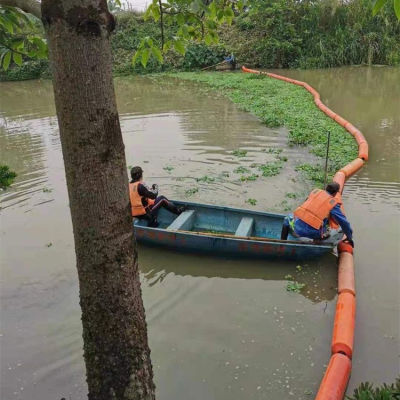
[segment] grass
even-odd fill
[[[291,146],[308,146],[311,153],[321,158],[325,156],[327,137],[327,132],[331,131],[331,139],[329,161],[329,172],[332,174],[352,160],[357,157],[357,146],[352,136],[315,106],[312,95],[303,88],[265,76],[248,74],[187,73],[183,72],[172,74],[176,77],[194,81],[203,85],[206,84],[223,93],[243,110],[251,113],[260,119],[260,121],[269,127],[285,126],[288,130],[289,136],[288,141]],[[322,171],[322,165],[317,164],[310,168],[299,168],[308,177],[315,181],[320,181],[317,171]],[[237,149],[233,154],[238,157],[243,157],[248,153]],[[281,166],[279,164],[275,166],[275,171],[280,170]],[[268,152],[275,153],[277,149],[269,149]]]
[[[167,167],[163,167],[164,170],[168,172],[170,172],[175,168],[171,166],[165,166]]]
[[[368,382],[361,383],[359,387],[355,389],[353,396],[354,397],[346,396],[347,399],[352,400],[400,400],[400,378],[397,378],[395,383],[391,385],[383,384],[382,386],[374,388],[372,384]]]

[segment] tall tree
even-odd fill
[[[114,18],[108,9],[106,0],[41,0],[41,14],[47,37],[53,76],[54,93],[66,174],[74,236],[80,291],[85,359],[90,400],[151,400],[155,398],[155,390],[139,276],[136,247],[133,233],[127,184],[128,180],[124,148],[112,80],[110,34],[114,28]],[[14,5],[27,10],[22,1],[18,0]]]

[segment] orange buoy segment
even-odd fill
[[[348,124],[346,124],[346,129],[350,134],[354,136],[355,134],[355,133],[359,131],[355,126],[350,123]]]
[[[336,115],[335,119],[335,123],[336,122],[343,127],[347,124],[348,124],[348,121],[341,117],[342,116]]]
[[[340,294],[344,293],[348,293],[355,296],[355,285],[354,262],[354,258],[352,253],[348,252],[340,252],[339,255],[339,262],[338,285],[338,293]]]
[[[355,322],[356,300],[353,294],[347,293],[341,293],[338,297],[336,308],[332,342],[331,348],[332,354],[341,353],[351,359],[353,352],[354,334]]]
[[[325,112],[330,118],[335,119],[335,118],[337,115],[337,114],[328,108],[327,108]]]
[[[359,144],[359,154],[358,152],[359,157],[365,161],[369,160],[368,159],[368,156],[369,152],[368,143],[366,142],[364,142]]]
[[[333,179],[333,181],[337,182],[340,186],[340,192],[344,191],[343,190],[346,178],[346,175],[344,174],[345,173],[340,171],[336,173]]]
[[[342,400],[344,396],[350,376],[351,370],[351,362],[349,358],[344,355],[340,354],[334,354],[331,359],[320,387],[315,400]]]
[[[340,172],[342,172],[346,175],[346,179],[353,175],[354,174],[362,168],[364,164],[364,162],[361,158],[357,158],[348,164],[344,167],[340,169]]]
[[[343,252],[350,252],[348,253],[353,254],[353,248],[349,243],[342,241],[340,241],[338,245],[338,250],[339,254]]]
[[[363,134],[359,131],[357,131],[354,135],[355,140],[356,140],[359,145],[362,143],[366,143],[366,140]]]

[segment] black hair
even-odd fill
[[[340,191],[340,187],[339,183],[335,182],[330,182],[326,187],[326,189],[325,190],[332,195],[334,195]]]

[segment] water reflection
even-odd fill
[[[259,280],[278,281],[282,282],[282,288],[286,287],[288,281],[295,281],[306,286],[299,292],[305,297],[316,303],[332,299],[336,296],[337,264],[337,258],[333,255],[327,255],[317,261],[305,262],[245,260],[220,258],[177,253],[172,251],[158,249],[146,246],[140,246],[139,249],[141,270],[146,283],[151,287],[163,282],[169,274],[181,276],[249,280],[255,279]]]

